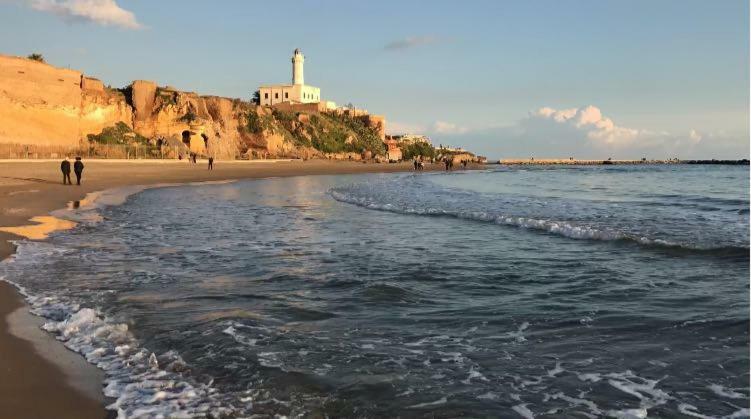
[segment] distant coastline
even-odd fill
[[[569,158],[563,159],[539,159],[535,158],[523,159],[515,159],[501,159],[491,164],[510,165],[619,165],[676,164],[709,164],[732,165],[749,165],[749,159],[730,160],[726,159],[707,159],[685,160],[674,159],[660,160],[649,160],[645,159],[633,160],[597,159],[573,159]]]

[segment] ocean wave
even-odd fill
[[[119,323],[102,315],[98,310],[67,301],[55,296],[32,295],[27,289],[4,278],[0,278],[17,287],[31,307],[31,313],[47,320],[42,327],[68,348],[82,355],[90,363],[95,365],[105,373],[104,386],[104,395],[115,400],[106,408],[117,412],[118,418],[135,417],[222,417],[244,413],[245,409],[236,407],[221,398],[217,390],[208,384],[195,381],[190,375],[190,368],[174,350],[158,355],[141,346],[125,323]]]
[[[639,235],[622,231],[605,229],[598,227],[577,224],[573,222],[561,220],[539,219],[528,217],[499,214],[483,211],[466,211],[428,207],[418,208],[395,204],[375,202],[367,198],[344,192],[340,190],[332,189],[329,193],[335,200],[369,209],[407,215],[430,216],[441,216],[517,227],[545,232],[573,239],[588,240],[631,242],[642,246],[655,247],[670,250],[679,250],[722,256],[748,256],[750,247],[738,246],[699,246]]]

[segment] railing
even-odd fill
[[[163,146],[159,149],[125,145],[116,145],[98,144],[88,147],[55,146],[41,145],[0,144],[0,159],[51,159],[80,156],[88,158],[133,159],[176,159],[180,151],[178,147]]]

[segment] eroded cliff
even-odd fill
[[[372,155],[383,153],[383,119],[346,118],[307,112],[284,111],[261,107],[242,100],[213,96],[203,96],[169,87],[161,87],[151,81],[138,80],[123,89],[108,88],[100,81],[73,70],[59,68],[29,59],[0,55],[0,144],[12,144],[27,147],[86,150],[91,153],[112,153],[117,147],[146,146],[145,156],[174,156],[191,152],[220,158],[265,157],[316,157],[355,158],[367,151]],[[100,139],[109,137],[114,132],[126,135],[103,145]],[[146,139],[137,145],[130,138]]]

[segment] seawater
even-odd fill
[[[82,223],[43,242],[21,241],[15,258],[0,265],[0,275],[22,288],[35,313],[48,319],[44,328],[106,372],[105,393],[120,417],[262,417],[278,415],[312,417],[749,417],[749,175],[747,166],[675,166],[517,167],[474,172],[295,177],[149,189],[133,194],[122,204],[67,212]]]

